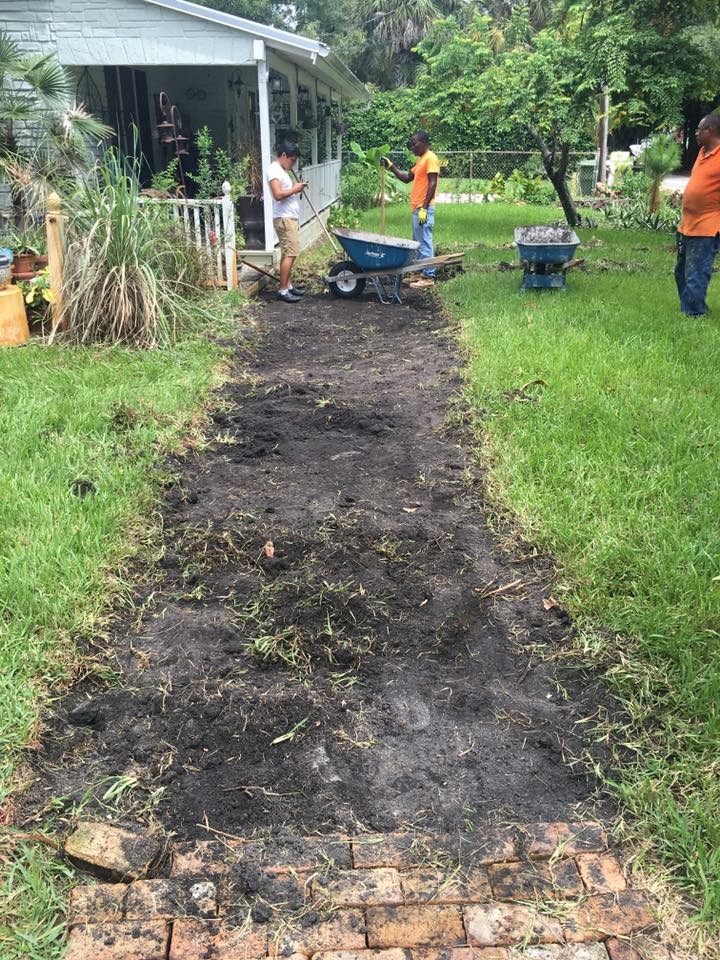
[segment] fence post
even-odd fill
[[[468,198],[469,202],[472,202],[473,186],[473,153],[474,152],[470,151],[469,158],[469,177]]]
[[[223,197],[222,202],[223,224],[223,237],[224,241],[227,284],[227,290],[238,288],[237,255],[236,250],[235,219],[234,204],[231,196],[232,188],[229,182],[225,181],[222,185]]]
[[[51,314],[53,319],[48,344],[52,343],[57,329],[64,326],[62,294],[64,261],[64,238],[66,217],[61,214],[61,203],[58,194],[54,192],[48,196],[47,203],[46,226],[49,276],[50,288],[53,295],[53,302],[51,308]]]

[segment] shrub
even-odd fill
[[[502,192],[505,200],[535,204],[547,204],[553,202],[555,195],[554,188],[548,180],[539,176],[530,177],[518,169],[514,169],[506,180]]]
[[[67,322],[67,336],[78,343],[107,342],[152,347],[171,342],[180,328],[188,325],[198,317],[199,307],[191,299],[198,291],[202,267],[191,268],[191,251],[188,244],[179,242],[164,204],[138,203],[140,192],[137,162],[127,169],[115,151],[109,150],[102,161],[73,198],[74,215],[69,224],[61,319]]]
[[[340,185],[340,194],[343,206],[351,207],[360,210],[368,210],[377,204],[377,184],[376,179],[368,175],[367,167],[359,163],[350,163],[344,167]]]
[[[342,204],[332,207],[328,219],[328,228],[338,228],[355,229],[359,227],[361,218],[361,212],[353,207]]]
[[[645,197],[635,199],[627,199],[609,206],[604,210],[606,221],[609,225],[619,229],[639,228],[667,232],[674,232],[679,224],[680,210],[668,203],[663,203],[656,212],[649,209]]]

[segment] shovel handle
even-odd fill
[[[331,244],[332,247],[335,252],[340,252],[337,243],[334,238],[330,233],[325,224],[321,219],[309,195],[305,191],[305,197],[315,218],[317,219]],[[297,182],[297,178],[293,170],[291,169],[288,174]]]

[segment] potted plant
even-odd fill
[[[265,243],[263,186],[263,173],[260,146],[256,133],[252,132],[247,134],[238,149],[243,158],[247,188],[245,193],[236,198],[236,211],[241,222],[246,249],[264,249]]]
[[[32,226],[22,230],[16,229],[10,233],[0,245],[9,247],[13,253],[13,271],[16,279],[30,279],[40,269],[47,266],[46,244],[43,228],[38,226]]]

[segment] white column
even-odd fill
[[[258,101],[260,128],[260,139],[263,180],[265,243],[265,251],[270,252],[274,251],[275,237],[272,219],[272,208],[273,200],[269,185],[265,176],[272,159],[268,88],[268,68],[265,56],[265,47],[263,42],[255,40],[256,56],[261,51],[257,48],[262,47],[262,56],[257,58],[258,90]]]

